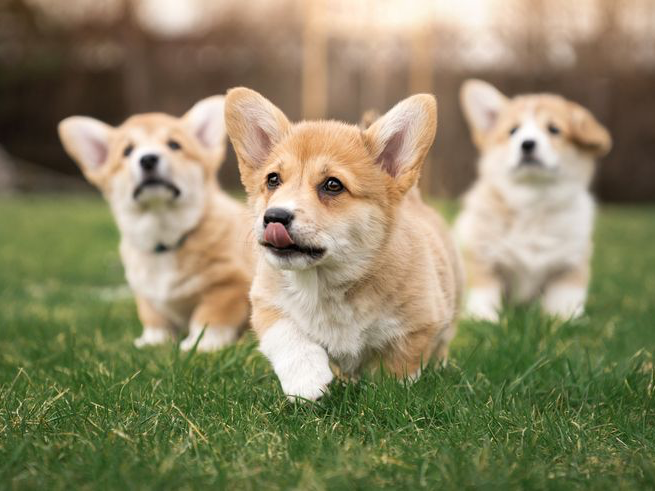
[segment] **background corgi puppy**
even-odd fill
[[[559,96],[547,94],[519,96],[509,100],[488,83],[470,79],[461,88],[461,103],[475,143],[481,154],[478,166],[478,179],[465,197],[463,209],[456,223],[456,234],[462,246],[470,287],[465,308],[470,316],[496,321],[504,294],[512,301],[523,302],[538,298],[547,313],[566,318],[582,315],[586,301],[592,243],[594,203],[588,189],[595,167],[594,160],[608,152],[611,146],[610,135],[586,109]]]
[[[226,102],[226,126],[238,157],[240,171],[254,215],[254,232],[260,255],[251,292],[253,327],[259,338],[261,351],[270,359],[285,394],[313,400],[321,397],[333,377],[330,362],[344,375],[356,375],[360,369],[383,367],[398,377],[418,377],[421,365],[434,356],[444,358],[455,331],[461,280],[457,254],[440,216],[423,203],[415,186],[424,160],[436,133],[436,101],[432,95],[418,95],[402,101],[364,131],[355,126],[333,121],[290,123],[283,113],[260,94],[245,88],[229,90]]]
[[[203,351],[217,349],[237,338],[248,316],[247,294],[251,279],[251,259],[245,243],[249,228],[244,207],[218,188],[217,170],[223,160],[225,149],[224,96],[214,96],[198,102],[182,119],[159,113],[135,115],[116,129],[92,118],[76,116],[65,119],[59,125],[60,138],[67,152],[79,165],[87,179],[99,188],[109,203],[121,234],[120,252],[128,281],[136,296],[138,312],[144,328],[143,333],[135,342],[136,347],[163,343],[173,334],[188,331],[188,336],[182,341],[181,349],[191,349],[204,328],[206,329],[197,347]]]

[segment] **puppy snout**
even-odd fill
[[[139,163],[142,169],[147,172],[153,171],[157,166],[159,162],[159,156],[155,154],[147,154],[140,157]]]
[[[529,154],[533,152],[536,147],[536,142],[535,140],[527,139],[522,142],[521,147],[522,150],[524,154]]]
[[[270,223],[280,223],[286,227],[290,224],[294,217],[294,214],[290,211],[286,209],[282,208],[268,208],[265,213],[263,219],[264,223],[264,227]]]

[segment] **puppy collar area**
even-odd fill
[[[156,254],[160,254],[173,251],[179,249],[185,242],[188,237],[191,233],[191,230],[182,235],[179,240],[175,243],[171,245],[167,245],[163,243],[157,243],[153,251]]]

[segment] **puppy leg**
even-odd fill
[[[466,261],[466,265],[469,282],[469,289],[466,296],[465,311],[465,316],[475,319],[484,320],[496,323],[499,319],[499,314],[502,304],[502,295],[503,289],[501,281],[493,272],[490,268],[484,266],[479,262],[468,257]]]
[[[186,351],[192,349],[198,341],[197,351],[202,352],[215,351],[235,342],[239,337],[247,319],[248,311],[247,290],[239,287],[222,287],[209,291],[204,295],[192,314],[189,329],[189,335],[180,343],[180,348]]]
[[[293,402],[297,397],[310,400],[317,400],[326,392],[329,384],[333,380],[333,375],[326,350],[311,340],[290,320],[283,318],[274,309],[261,309],[255,311],[253,315],[253,327],[259,336],[260,342],[259,349],[270,361],[282,387],[284,394]]]
[[[169,320],[155,309],[146,299],[137,296],[136,299],[138,314],[143,326],[143,330],[142,335],[134,340],[134,345],[138,348],[154,345],[159,345],[167,342],[171,340],[172,325]]]
[[[545,312],[551,315],[564,319],[568,319],[580,317],[584,313],[584,309],[587,296],[587,291],[589,279],[589,269],[586,264],[585,266],[567,271],[553,278],[546,286],[541,302],[542,307]]]
[[[383,353],[382,358],[382,364],[385,370],[394,376],[398,379],[409,379],[411,382],[417,380],[421,374],[421,369],[429,363],[434,356],[444,360],[447,354],[447,341],[443,347],[441,341],[435,342],[435,331],[438,329],[426,328],[411,333],[402,339],[393,343],[389,350]]]

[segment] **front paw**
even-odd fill
[[[567,288],[561,287],[549,289],[542,300],[542,307],[547,314],[565,320],[577,319],[584,314],[584,306],[586,298],[586,289],[571,287]]]
[[[238,337],[239,332],[237,328],[229,327],[209,327],[192,326],[188,335],[180,344],[180,349],[184,351],[190,351],[197,343],[197,352],[208,352],[220,350],[226,346],[235,342]]]
[[[328,355],[324,348],[310,339],[289,320],[281,319],[266,330],[260,340],[260,350],[271,362],[281,384],[284,393],[292,402],[298,399],[317,400],[326,392],[327,388],[333,377]]]
[[[301,370],[278,375],[284,393],[290,401],[305,400],[316,401],[328,391],[328,386],[333,378],[333,374],[329,366],[321,364],[319,365],[306,366]]]
[[[172,339],[167,329],[150,327],[145,326],[142,335],[134,340],[134,346],[137,348],[143,348],[143,347],[160,345],[168,342]]]
[[[477,320],[482,320],[497,323],[499,320],[500,301],[498,292],[493,289],[485,289],[478,288],[470,290],[467,300],[465,312],[467,317]]]

